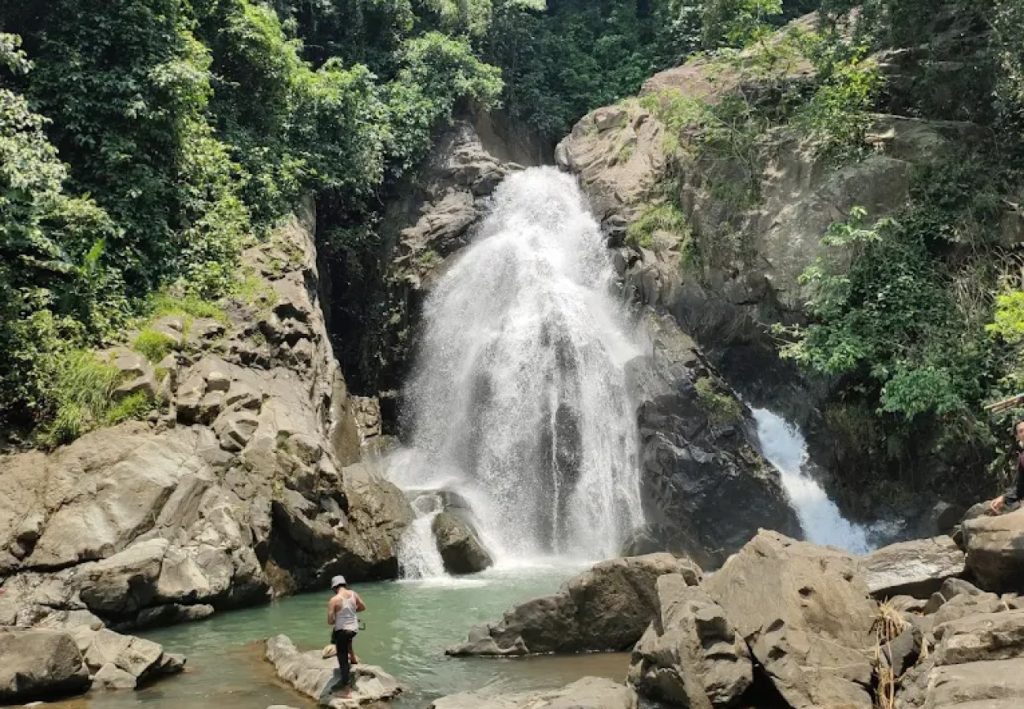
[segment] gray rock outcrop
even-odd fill
[[[852,557],[833,549],[794,540],[774,532],[762,531],[701,585],[710,597],[723,608],[728,619],[747,642],[751,652],[781,696],[795,709],[827,706],[872,708],[871,685],[875,639],[872,630],[876,607]]]
[[[174,350],[157,368],[127,349],[114,354],[124,370],[145,377],[160,369],[167,399],[148,422],[132,422],[92,432],[48,454],[36,451],[0,459],[0,485],[10,493],[0,500],[0,624],[34,625],[61,611],[87,610],[119,628],[201,618],[218,609],[265,601],[274,594],[321,586],[331,574],[341,572],[354,579],[395,577],[397,543],[412,514],[403,495],[362,458],[362,450],[379,431],[367,402],[349,394],[331,349],[318,297],[312,206],[243,256],[244,263],[259,286],[255,297],[227,302],[224,320],[163,315],[156,324],[174,344]]]
[[[747,407],[739,401],[695,345],[670,316],[649,314],[645,321],[652,340],[651,355],[631,362],[630,377],[638,406],[638,421],[641,440],[641,492],[647,527],[633,539],[626,553],[640,553],[666,549],[688,555],[705,567],[716,567],[757,533],[758,528],[775,529],[792,536],[800,536],[799,522],[782,487],[779,472],[764,459],[756,445],[756,432]],[[758,500],[756,505],[739,504],[744,500]]]
[[[961,576],[965,571],[965,554],[948,535],[896,543],[876,550],[858,560],[861,572],[871,594],[878,599],[899,595],[907,595],[926,599],[938,590],[946,579]]]
[[[71,634],[60,630],[0,628],[0,703],[21,703],[43,699],[49,699],[84,691],[89,687],[90,678],[81,653]]]
[[[689,586],[677,573],[660,576],[657,582],[660,611],[633,650],[628,679],[641,696],[671,705],[701,709],[737,706],[753,682],[753,669],[750,655],[745,642],[732,626],[723,609],[699,587]]]
[[[585,677],[559,689],[528,693],[497,694],[484,690],[471,691],[447,696],[436,700],[430,705],[430,709],[636,709],[638,702],[636,694],[632,689],[609,679]]]
[[[481,542],[475,530],[466,520],[453,511],[446,510],[439,513],[432,522],[432,531],[446,571],[455,575],[479,572],[493,565],[493,559]]]
[[[986,614],[978,614],[941,624],[934,630],[938,642],[929,657],[906,674],[896,702],[897,709],[916,709],[926,707],[984,707],[988,709],[1008,709],[1019,706],[1021,694],[1024,690],[1024,612],[1018,610]]]
[[[339,692],[340,674],[336,660],[323,657],[320,651],[300,652],[286,635],[276,635],[266,642],[266,659],[273,664],[278,676],[297,690],[317,702],[319,706],[337,709],[354,709],[358,707],[379,707],[401,694],[402,688],[396,679],[378,667],[360,663],[352,667],[354,681],[352,689],[346,696]]]
[[[445,651],[451,655],[507,656],[540,653],[564,653],[627,650],[639,639],[660,608],[656,587],[657,579],[666,574],[679,574],[686,584],[695,585],[701,580],[701,570],[692,561],[665,553],[606,560],[566,582],[556,594],[527,601],[507,611],[500,622],[473,628],[466,642]]]
[[[993,591],[1019,591],[1024,588],[1024,508],[997,516],[983,516],[968,520],[963,524],[967,553],[967,568],[983,588]]]

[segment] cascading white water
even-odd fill
[[[555,554],[590,559],[614,555],[629,532],[641,523],[635,411],[625,386],[624,364],[639,353],[611,291],[613,274],[602,237],[573,178],[552,168],[532,168],[510,176],[495,192],[492,209],[469,247],[437,283],[424,305],[424,328],[414,371],[406,391],[410,414],[412,448],[391,461],[391,477],[401,488],[451,488],[471,503],[484,540],[500,562]]]
[[[400,567],[400,576],[408,578],[426,578],[442,576],[445,572],[442,558],[435,542],[432,529],[433,521],[443,509],[442,500],[438,494],[422,494],[413,499],[412,506],[416,516],[402,538],[398,552]]]
[[[829,499],[820,484],[807,474],[805,468],[808,458],[806,442],[799,430],[776,413],[764,408],[751,408],[752,413],[757,425],[757,432],[765,458],[780,471],[782,484],[795,510],[808,541],[818,544],[838,547],[853,553],[866,553],[872,549],[866,529],[845,519],[834,502]]]

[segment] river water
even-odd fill
[[[628,666],[628,655],[616,654],[510,659],[449,658],[443,654],[444,648],[464,639],[471,625],[497,619],[510,606],[536,596],[550,593],[580,568],[553,563],[549,566],[507,567],[457,579],[371,583],[354,586],[366,600],[368,610],[360,616],[367,624],[354,643],[361,661],[382,666],[404,684],[408,690],[396,707],[425,707],[433,698],[455,692],[486,687],[508,691],[557,687],[588,675],[623,679]],[[130,708],[163,709],[261,709],[273,704],[314,705],[277,681],[270,664],[263,660],[263,639],[284,632],[302,649],[322,648],[328,641],[325,611],[330,592],[289,597],[265,606],[217,614],[206,620],[139,634],[163,644],[166,651],[186,653],[189,671],[139,691],[108,692],[54,705],[68,709],[126,709]]]

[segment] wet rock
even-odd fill
[[[453,512],[443,511],[436,516],[432,524],[432,531],[447,572],[455,575],[479,572],[493,565],[493,559],[484,547],[474,529],[462,518]]]
[[[746,644],[725,616],[725,611],[699,587],[688,586],[683,578],[675,573],[658,577],[657,586],[660,611],[633,650],[628,679],[641,696],[673,705],[704,709],[735,706],[753,682],[752,664]]]
[[[487,690],[480,690],[460,693],[437,699],[430,705],[430,709],[636,709],[638,703],[636,694],[632,689],[608,679],[585,677],[560,689],[530,693],[496,694]]]
[[[762,531],[702,584],[708,595],[724,609],[727,617],[746,640],[752,653],[783,698],[793,707],[834,706],[870,708],[873,704],[869,689],[873,670],[874,634],[872,630],[876,609],[853,558],[834,549],[793,540],[775,532]]]
[[[999,592],[1024,589],[1024,508],[1003,515],[978,517],[965,522],[964,526],[967,554],[967,567],[982,589]]]
[[[858,560],[862,575],[872,595],[880,599],[903,594],[925,599],[937,591],[946,579],[962,575],[965,570],[965,555],[948,535],[927,539],[921,539],[893,544],[876,550]]]
[[[641,445],[641,495],[648,526],[632,539],[627,553],[663,550],[686,554],[702,565],[715,568],[756,534],[759,528],[768,528],[799,536],[800,526],[782,486],[778,471],[767,462],[753,443],[756,432],[748,410],[724,384],[688,335],[669,317],[649,314],[645,321],[652,340],[651,356],[635,359],[629,366],[630,385],[639,404],[637,414]],[[742,506],[736,501],[757,499],[758,505]]]
[[[626,650],[635,644],[660,609],[656,586],[659,576],[678,573],[688,585],[700,583],[701,570],[690,560],[665,553],[606,560],[566,582],[556,594],[527,601],[507,611],[500,622],[472,628],[467,642],[445,650],[447,654],[496,656],[554,652],[563,653]]]
[[[334,694],[339,689],[340,673],[336,660],[322,657],[320,651],[299,652],[288,636],[278,635],[269,639],[266,644],[266,657],[274,666],[278,676],[301,693],[311,698],[321,706],[342,709],[361,707],[376,707],[398,696],[403,691],[396,679],[376,666],[359,664],[352,667],[354,683],[349,697]]]
[[[80,651],[71,635],[58,630],[0,628],[0,703],[21,703],[39,699],[47,699],[86,691],[89,686],[89,675]]]

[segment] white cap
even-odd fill
[[[337,575],[332,578],[330,587],[332,590],[340,586],[345,586],[347,585],[345,577],[341,575]]]

